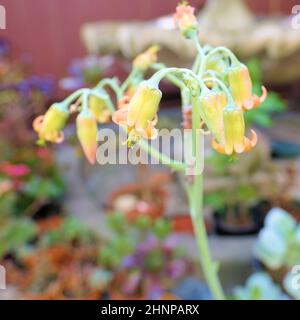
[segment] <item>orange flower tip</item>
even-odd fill
[[[33,129],[37,132],[39,131],[43,122],[44,116],[45,115],[41,115],[37,117],[33,120]]]
[[[267,97],[267,89],[263,86],[261,87],[262,91],[262,94],[259,98],[259,102],[260,104],[265,101],[265,100]]]
[[[211,142],[212,148],[219,153],[224,154],[226,154],[225,149],[225,147],[217,142],[214,137]]]
[[[119,125],[126,122],[128,110],[127,108],[121,108],[114,112],[112,116],[112,120],[114,123]]]
[[[86,158],[91,165],[94,165],[96,162],[96,149],[93,147],[89,148],[87,147],[83,147],[83,150]]]
[[[253,95],[252,99],[248,101],[248,102],[243,105],[243,109],[244,111],[248,111],[254,108],[257,108],[260,104],[264,102],[267,97],[267,89],[263,86],[261,87],[262,91],[262,95],[260,97],[256,95]]]
[[[76,104],[72,104],[69,109],[71,115],[72,114],[73,114],[77,112],[77,108]]]

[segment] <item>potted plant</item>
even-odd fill
[[[246,281],[245,286],[238,286],[234,288],[233,293],[233,298],[239,300],[284,300],[289,299],[283,292],[279,286],[273,282],[272,278],[265,272],[256,272],[249,277]]]
[[[264,217],[268,211],[270,204],[264,201],[259,201],[259,196],[256,189],[252,185],[243,184],[245,185],[240,185],[238,189],[231,190],[231,189],[221,191],[209,194],[206,198],[206,204],[215,208],[214,217],[215,230],[218,235],[234,235],[238,236],[256,234],[262,227]]]
[[[110,280],[110,274],[98,265],[95,258],[99,249],[100,244],[98,239],[79,221],[73,218],[60,216],[43,219],[43,225],[33,220],[17,218],[15,223],[10,223],[3,230],[0,236],[1,257],[3,258],[1,262],[7,269],[9,283],[17,286],[22,296],[28,299],[100,299]]]
[[[165,205],[167,194],[166,190],[163,188],[163,184],[170,181],[170,177],[168,174],[158,173],[150,175],[150,174],[145,167],[140,165],[138,180],[140,182],[125,185],[120,187],[109,196],[106,206],[109,212],[114,211],[118,211],[124,213],[129,220],[132,220],[143,215],[147,215],[153,220],[157,219],[163,216],[165,209]]]
[[[148,216],[140,217],[130,222],[126,218],[122,213],[113,213],[107,217],[107,222],[113,233],[111,240],[105,245],[101,247],[99,254],[100,264],[112,273],[112,281],[109,287],[109,294],[112,299],[145,299],[165,297],[174,282],[178,280],[189,269],[190,265],[185,258],[183,258],[182,252],[177,246],[178,242],[171,233],[171,227],[169,221],[165,219],[158,219],[153,222]]]

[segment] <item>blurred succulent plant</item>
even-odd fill
[[[34,238],[37,234],[37,227],[31,220],[23,218],[25,219],[12,219],[8,221],[4,221],[5,228],[0,223],[0,260],[7,254],[14,252]]]
[[[142,216],[129,223],[123,213],[113,213],[108,216],[107,222],[113,233],[112,239],[106,245],[100,249],[99,258],[100,263],[109,270],[114,272],[114,277],[118,278],[118,285],[122,294],[129,295],[134,295],[140,290],[150,298],[158,298],[163,293],[166,286],[186,273],[190,264],[184,257],[182,250],[178,246],[178,242],[176,238],[170,234],[171,230],[170,223],[164,219],[158,219],[153,222],[146,216]]]
[[[300,226],[290,214],[282,209],[273,207],[266,217],[264,227],[260,232],[254,250],[255,257],[257,258],[265,265],[269,268],[275,270],[284,267],[289,268],[300,263]]]
[[[262,272],[258,272],[253,274],[248,278],[244,287],[240,286],[235,287],[233,291],[234,293],[233,295],[234,299],[243,300],[285,300],[289,298],[282,292],[279,286],[274,283],[271,277],[266,273]]]

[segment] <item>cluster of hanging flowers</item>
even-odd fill
[[[257,144],[257,136],[254,130],[251,130],[251,138],[245,137],[245,128],[244,113],[259,106],[265,100],[267,93],[265,87],[262,87],[262,97],[252,94],[252,81],[247,66],[239,62],[236,58],[228,63],[228,59],[224,61],[220,55],[216,55],[209,57],[210,49],[205,53],[209,56],[206,61],[205,73],[216,75],[217,83],[215,86],[213,79],[205,81],[204,76],[204,85],[202,85],[199,100],[199,111],[203,122],[213,136],[212,143],[212,147],[220,153],[230,155],[236,153],[241,153],[250,151]],[[173,17],[175,24],[186,38],[191,38],[197,35],[198,24],[197,19],[194,14],[194,8],[188,5],[187,2],[183,2],[177,6],[176,11]],[[222,88],[218,87],[218,82],[222,82]],[[225,85],[226,92],[223,90]]]
[[[159,133],[155,127],[157,122],[157,115],[162,94],[158,86],[160,80],[154,81],[157,77],[155,73],[148,81],[143,78],[145,72],[157,62],[158,46],[152,46],[133,60],[134,77],[129,77],[125,90],[120,85],[118,90],[123,92],[118,97],[118,109],[114,112],[107,107],[107,94],[103,88],[83,89],[88,90],[77,97],[75,103],[68,98],[62,102],[53,104],[45,114],[36,118],[33,123],[34,130],[38,133],[40,142],[47,142],[60,143],[65,138],[62,131],[70,115],[76,112],[77,116],[76,122],[77,135],[85,155],[90,163],[94,164],[96,159],[97,139],[97,127],[99,123],[104,123],[111,120],[127,131],[127,144],[130,148],[141,139],[155,139]],[[198,106],[202,124],[206,125],[213,137],[212,146],[216,151],[229,155],[250,151],[257,144],[257,134],[251,129],[251,138],[246,136],[244,113],[259,106],[267,96],[266,88],[262,87],[262,97],[252,94],[252,84],[248,68],[235,57],[232,52],[225,48],[210,48],[202,52],[201,65],[200,71],[194,70],[190,71],[193,75],[189,81],[196,81],[199,88],[198,99]],[[198,36],[198,26],[197,19],[194,13],[194,8],[185,3],[181,3],[177,6],[174,18],[175,24],[184,36],[194,41]],[[183,108],[185,125],[191,126],[192,110]],[[180,75],[186,72],[179,68],[172,68],[178,70],[176,77],[184,82]],[[71,103],[70,107],[66,102]]]
[[[98,124],[109,122],[111,118],[111,113],[107,106],[107,93],[101,89],[94,88],[87,93],[80,95],[76,102],[72,101],[69,105],[64,101],[53,104],[44,115],[38,116],[33,122],[33,129],[37,132],[39,137],[38,144],[43,145],[47,142],[56,143],[60,143],[64,141],[64,135],[63,130],[71,114],[77,114],[76,121],[76,128],[77,136],[87,160],[94,165],[96,161],[97,140]],[[113,121],[123,126],[127,131],[129,136],[127,145],[131,146],[142,137],[147,139],[156,137],[157,132],[154,126],[156,122],[156,114],[161,96],[160,90],[148,87],[145,81],[145,84],[137,85],[132,83],[128,88],[122,99],[118,102],[119,110],[113,114]],[[155,45],[149,48],[137,56],[133,62],[133,68],[139,71],[138,78],[150,67],[157,62],[157,53],[160,47]],[[155,108],[151,107],[154,102]]]

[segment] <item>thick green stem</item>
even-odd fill
[[[132,81],[139,71],[137,68],[133,68],[132,70],[126,79],[123,83],[120,88],[122,93],[123,94],[127,89],[130,85]]]
[[[115,78],[112,79],[108,78],[104,78],[99,82],[95,88],[96,89],[101,89],[105,87],[105,86],[109,86],[115,93],[117,97],[117,100],[121,99],[122,95],[122,91],[117,82],[117,79]]]
[[[203,180],[202,174],[198,171],[201,165],[203,154],[201,154],[200,142],[196,135],[193,135],[194,144],[193,142],[195,161],[195,170],[193,178],[194,178],[193,184],[187,188],[190,209],[190,213],[192,218],[196,240],[201,260],[201,264],[204,276],[214,299],[221,300],[225,299],[218,276],[217,264],[212,260],[209,247],[207,234],[204,221],[203,210]],[[192,97],[192,104],[193,120],[193,131],[200,130],[200,116],[198,111],[199,107],[196,97]]]
[[[212,260],[210,253],[209,245],[208,240],[202,209],[202,203],[203,199],[202,190],[202,175],[194,175],[194,182],[192,190],[191,188],[192,194],[189,196],[190,200],[190,211],[193,223],[195,236],[197,245],[199,252],[200,257],[200,261],[205,279],[214,299],[219,300],[223,300],[225,299],[223,291],[217,274],[218,270],[218,264]]]

